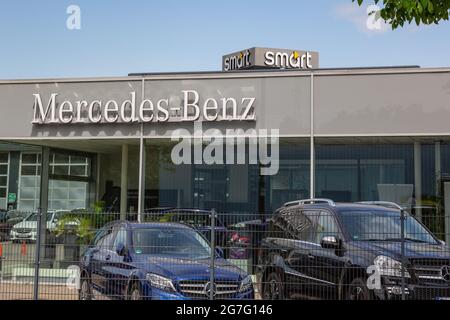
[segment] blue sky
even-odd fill
[[[315,50],[320,52],[320,67],[386,66],[395,65],[420,65],[424,67],[435,67],[450,66],[450,23],[442,22],[439,26],[409,27],[392,32],[387,26],[377,30],[369,30],[366,26],[365,8],[359,8],[349,0],[280,1],[272,0],[123,0],[42,0],[38,1],[20,0],[2,0],[0,6],[0,79],[102,76],[119,76],[134,72],[161,72],[217,70],[221,69],[221,55],[254,46]],[[69,30],[66,26],[67,15],[66,10],[73,3],[81,8],[81,30]]]

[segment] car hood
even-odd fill
[[[37,222],[35,221],[23,221],[19,223],[14,225],[13,229],[22,228],[33,229],[37,229]],[[51,228],[52,227],[52,223],[51,222],[47,222],[47,228]]]
[[[167,277],[180,280],[187,279],[193,280],[194,279],[209,279],[210,275],[210,259],[195,260],[187,259],[173,258],[165,256],[156,256],[140,255],[136,261],[145,272],[154,273]],[[244,271],[228,262],[224,259],[220,258],[215,260],[215,278],[233,281],[240,281],[247,275]]]
[[[409,259],[417,259],[421,258],[432,259],[450,259],[450,250],[447,246],[439,244],[420,243],[405,241],[405,256]],[[359,241],[357,242],[352,242],[350,246],[354,248],[347,248],[350,250],[366,251],[369,255],[373,255],[374,258],[379,255],[383,255],[391,257],[395,259],[401,259],[401,241],[375,241],[371,242],[365,241]]]

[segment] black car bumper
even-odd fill
[[[374,291],[375,297],[382,300],[401,300],[403,297],[403,292],[406,300],[450,300],[450,284],[445,286],[431,286],[412,284],[406,284],[404,291],[401,284],[389,284],[384,286],[380,289]]]

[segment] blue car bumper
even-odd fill
[[[209,300],[208,296],[196,298],[187,297],[178,292],[169,292],[165,291],[152,287],[146,282],[143,286],[143,291],[144,297],[149,300]],[[254,300],[254,293],[253,289],[248,291],[243,293],[237,293],[231,298],[226,300]],[[220,301],[220,296],[215,298]]]

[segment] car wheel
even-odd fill
[[[284,285],[283,285],[281,276],[277,273],[275,272],[271,272],[266,279],[263,286],[263,299],[266,300],[283,300],[284,298]]]
[[[347,295],[347,299],[350,300],[371,300],[371,294],[364,279],[360,278],[355,278],[357,279],[353,279],[348,288]]]
[[[135,283],[133,283],[129,292],[129,300],[143,300],[142,295],[142,293],[139,285],[136,281]]]
[[[79,292],[79,300],[92,300],[92,290],[90,282],[87,278],[82,278],[81,280]]]

